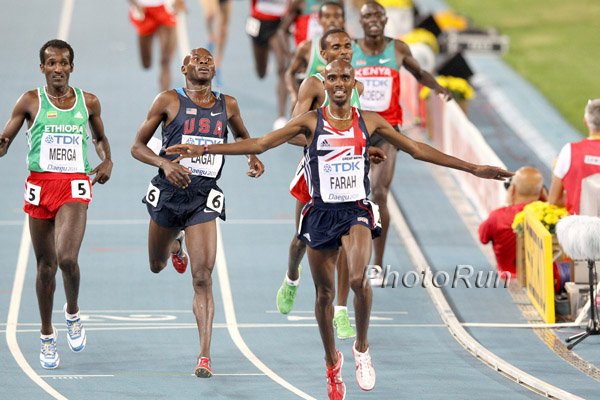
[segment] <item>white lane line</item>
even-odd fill
[[[229,278],[225,254],[223,248],[223,241],[221,233],[220,223],[217,220],[217,252],[215,265],[218,275],[219,284],[225,312],[226,325],[230,336],[235,344],[245,357],[257,367],[261,371],[272,380],[291,392],[304,399],[317,400],[294,386],[279,376],[259,359],[249,348],[242,337],[238,328]]]
[[[116,375],[85,375],[80,374],[76,375],[42,375],[39,377],[51,379],[68,380],[77,380],[85,378],[98,378],[109,377],[113,377]]]
[[[74,0],[64,0],[59,25],[59,29],[58,33],[57,38],[66,41],[69,35],[70,28],[74,5]]]
[[[385,314],[392,315],[390,314],[399,315],[406,315],[409,313],[406,311],[374,311],[370,313],[373,315]],[[287,315],[300,314],[313,314],[314,316],[314,310],[295,310],[291,312]],[[277,310],[268,310],[264,313],[271,314],[279,314],[281,313]],[[355,311],[348,310],[348,314],[352,315]]]
[[[27,216],[25,216],[23,226],[17,264],[12,289],[7,318],[6,331],[5,330],[7,345],[11,354],[24,373],[35,383],[50,395],[56,399],[67,399],[44,381],[28,363],[22,353],[17,340],[17,333],[18,319],[24,284],[29,256],[29,251],[31,243],[30,234]],[[34,331],[39,332],[39,328]]]
[[[228,219],[225,225],[292,225],[295,223],[293,219],[279,219],[281,218],[271,219],[266,218],[264,219]],[[141,225],[148,226],[148,219],[103,219],[101,220],[89,219],[86,225]],[[3,221],[0,221],[0,226],[20,226],[23,222],[16,220],[7,220]]]
[[[544,396],[567,400],[583,400],[581,397],[561,389],[531,375],[502,359],[475,340],[463,327],[444,295],[443,290],[427,285],[426,289],[436,308],[442,320],[446,324],[448,329],[458,343],[480,361],[512,380],[518,383],[524,387]],[[397,202],[390,191],[388,198],[388,208],[390,215],[390,221],[405,245],[408,254],[418,272],[425,273],[428,263],[399,208]]]

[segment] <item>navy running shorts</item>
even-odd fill
[[[186,227],[214,220],[219,217],[224,221],[226,217],[224,195],[214,180],[203,180],[199,182],[190,184],[187,189],[178,188],[169,183],[166,179],[156,176],[151,181],[146,195],[142,200],[146,205],[151,218],[161,227],[182,229]]]
[[[303,208],[299,226],[298,239],[313,249],[318,250],[337,250],[341,245],[341,240],[344,235],[347,235],[351,227],[355,225],[363,225],[371,230],[373,239],[381,235],[381,224],[378,206],[374,203],[366,199],[358,201],[343,203],[319,203],[315,204],[311,201]]]

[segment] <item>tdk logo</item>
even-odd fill
[[[223,139],[218,138],[198,137],[189,136],[185,141],[186,144],[204,145],[205,144],[211,145],[212,144],[218,144],[223,143]]]
[[[53,135],[53,138],[56,143],[56,144],[63,145],[80,145],[80,141],[81,137],[80,136],[66,135]]]
[[[330,163],[330,164],[334,172],[338,173],[339,172],[361,171],[360,162],[358,161],[353,161],[355,162],[350,162]]]

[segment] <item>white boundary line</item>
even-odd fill
[[[51,396],[58,400],[67,400],[67,398],[60,393],[42,379],[32,367],[28,363],[21,351],[17,339],[17,329],[18,319],[21,301],[31,244],[30,234],[27,215],[24,220],[18,259],[15,274],[7,318],[7,322],[6,337],[7,345],[13,357],[22,370],[30,379]],[[67,40],[74,6],[74,0],[64,0],[59,23],[59,28],[57,37],[62,40]]]
[[[459,321],[440,288],[435,288],[429,284],[426,288],[441,318],[454,338],[468,351],[480,361],[519,384],[537,393],[553,398],[569,400],[583,400],[583,398],[554,386],[531,375],[500,358],[479,343],[467,332]],[[388,195],[388,205],[391,223],[395,228],[404,243],[415,268],[421,273],[426,273],[427,260],[421,251],[404,218],[391,192]]]
[[[223,249],[223,242],[221,232],[220,224],[217,220],[217,245],[216,266],[223,304],[225,312],[226,323],[229,334],[235,344],[245,357],[251,362],[268,377],[291,392],[304,399],[311,400],[317,400],[289,383],[278,375],[267,366],[248,348],[239,331],[235,313],[232,294],[225,255]]]
[[[291,219],[228,219],[225,225],[288,225],[293,226],[295,220]],[[88,219],[87,225],[140,225],[148,226],[148,219],[105,219],[101,220],[93,219]],[[19,226],[23,223],[19,220],[7,220],[3,221],[0,221],[0,226]]]

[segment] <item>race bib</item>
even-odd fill
[[[323,34],[323,28],[319,22],[318,13],[313,13],[310,17],[308,23],[306,40],[310,40],[319,39]]]
[[[349,155],[340,159],[336,159],[332,161],[319,160],[319,169],[321,198],[328,203],[335,203],[346,202],[363,199],[366,197],[363,181],[364,177],[364,159],[362,155]]]
[[[91,199],[91,192],[90,185],[88,180],[73,180],[71,182],[72,198]]]
[[[208,196],[207,200],[206,207],[207,208],[216,212],[221,213],[224,205],[224,197],[223,193],[215,189],[211,189]]]
[[[251,16],[247,18],[245,29],[246,29],[246,33],[252,37],[258,37],[260,29],[260,22],[259,20]]]
[[[380,112],[387,110],[390,107],[392,95],[393,77],[360,77],[359,80],[363,83],[364,87],[363,93],[360,97],[361,108],[365,110]]]
[[[40,202],[41,186],[39,186],[26,182],[26,187],[24,197],[25,201],[33,205],[38,206]]]
[[[255,8],[259,13],[276,16],[282,16],[286,13],[288,5],[288,0],[257,0]]]
[[[41,140],[40,159],[40,166],[44,171],[69,173],[78,172],[84,172],[83,147],[83,136],[79,134],[69,134],[65,133],[59,134],[54,134],[44,133]]]
[[[147,193],[145,198],[147,203],[151,204],[153,207],[157,207],[160,195],[160,189],[159,189],[150,183],[148,188]]]
[[[192,174],[198,176],[203,176],[211,178],[216,178],[223,164],[223,155],[208,154],[204,154],[197,157],[181,159],[180,165],[190,169]],[[218,138],[187,135],[182,135],[182,144],[193,144],[201,146],[215,144],[220,144],[224,142],[224,138]]]

